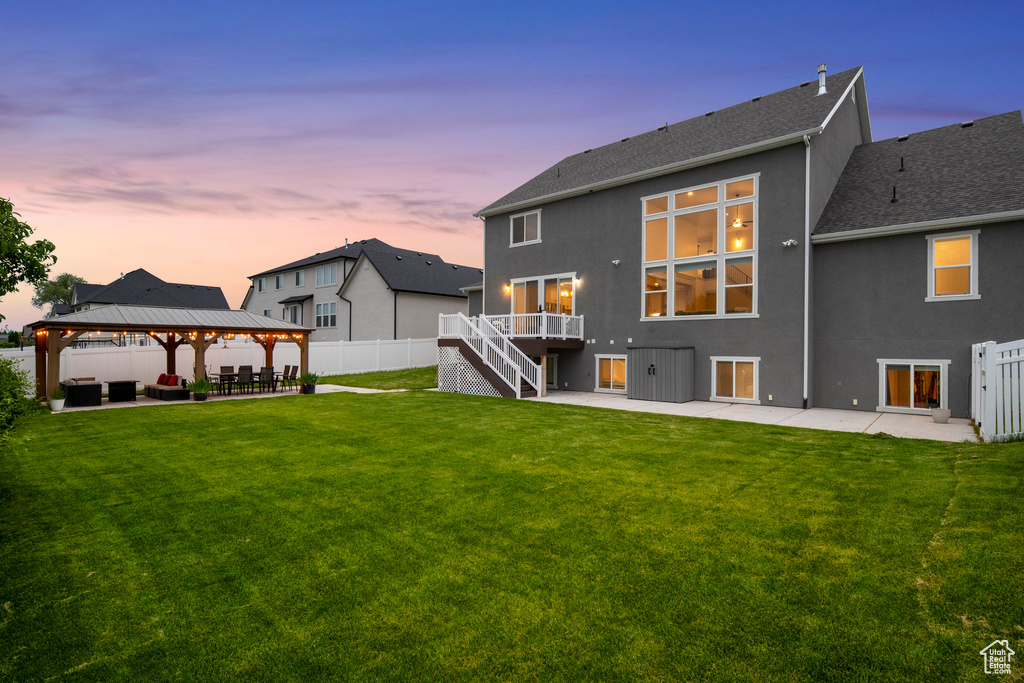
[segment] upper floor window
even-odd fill
[[[270,309],[264,309],[263,314],[267,317],[271,317],[272,315],[272,310]]]
[[[540,210],[512,216],[510,228],[510,245],[513,246],[541,242],[540,221]]]
[[[643,318],[666,318],[756,315],[757,217],[757,191],[758,175],[675,191],[643,199]]]
[[[928,293],[925,301],[971,300],[979,298],[977,267],[977,249],[979,229],[966,232],[951,234],[928,235]]]
[[[304,270],[299,270],[295,272],[295,286],[298,287],[304,286]]]
[[[262,293],[266,291],[266,278],[261,277],[257,281],[257,291]]]
[[[316,327],[334,327],[337,325],[336,302],[329,302],[331,303],[316,304],[315,308],[316,320]]]
[[[280,290],[284,288],[284,275],[282,274],[275,277],[275,289]]]
[[[317,281],[316,286],[318,287],[337,284],[337,263],[335,263],[317,267],[316,272]]]

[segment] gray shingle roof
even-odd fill
[[[521,204],[645,172],[812,130],[822,125],[846,89],[860,72],[860,67],[827,76],[827,93],[817,97],[817,80],[674,124],[568,157],[480,211],[478,215],[490,215]]]
[[[165,282],[142,268],[128,273],[108,285],[76,285],[76,305],[88,303],[215,309],[229,309],[230,307],[220,287]]]
[[[967,127],[957,124],[858,146],[854,150],[814,230],[814,235],[818,235],[1024,210],[1024,126],[1020,110],[977,120]],[[892,202],[894,186],[898,202]],[[900,172],[901,157],[905,171]]]
[[[429,254],[393,247],[375,238],[357,241],[344,246],[297,260],[284,265],[260,272],[249,277],[254,278],[285,271],[294,270],[341,259],[357,260],[364,248],[391,253],[397,255],[416,257],[420,256],[428,259],[441,260],[437,254]]]
[[[478,268],[447,263],[435,256],[406,256],[366,248],[363,252],[391,290],[398,291],[467,298],[461,288],[480,281],[483,271]]]

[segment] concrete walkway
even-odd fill
[[[535,401],[597,407],[622,410],[694,417],[701,417],[814,429],[863,433],[867,434],[884,433],[896,437],[958,442],[978,442],[970,420],[953,418],[946,424],[937,424],[928,416],[819,408],[803,409],[761,405],[735,404],[704,401],[693,401],[685,403],[669,403],[629,399],[619,394],[565,391],[551,391],[546,397],[525,399]]]

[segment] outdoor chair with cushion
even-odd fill
[[[222,366],[220,368],[219,375],[212,383],[219,394],[223,394],[226,390],[230,391],[230,386],[232,379],[230,376],[234,373],[234,366]],[[228,377],[224,375],[229,375]]]

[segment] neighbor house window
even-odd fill
[[[263,315],[267,317],[271,317],[272,315],[272,310],[270,309],[265,309],[264,308]]]
[[[879,411],[894,412],[927,413],[931,408],[948,408],[948,390],[946,382],[950,360],[921,360],[879,359]]]
[[[336,327],[337,323],[336,308],[336,302],[330,302],[332,303],[316,304],[316,327]]]
[[[286,307],[284,313],[284,319],[289,322],[297,324],[301,324],[300,307],[297,305],[291,305]]]
[[[942,301],[980,299],[978,288],[977,259],[978,229],[964,233],[928,235],[928,293],[925,301]]]
[[[540,227],[540,210],[512,216],[510,228],[511,233],[510,242],[511,246],[540,242],[541,240]]]
[[[284,288],[284,274],[275,276],[275,289],[280,290]]]
[[[316,272],[317,283],[316,284],[317,287],[332,285],[337,284],[337,263],[317,267]]]
[[[596,374],[597,380],[595,390],[600,391],[626,393],[626,356],[619,356],[599,355],[595,357],[596,363]]]
[[[300,270],[295,272],[295,286],[298,287],[304,286],[304,270]]]
[[[259,278],[257,281],[257,291],[261,293],[266,291],[266,278]]]
[[[756,316],[757,222],[757,175],[685,189],[642,199],[644,260],[643,317],[649,318]]]
[[[712,400],[736,402],[759,403],[759,357],[712,357]]]

